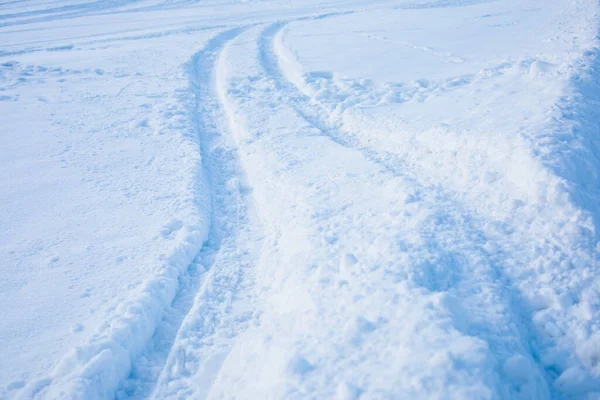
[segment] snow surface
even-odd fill
[[[595,0],[298,0],[52,0],[6,0],[0,4],[0,399],[600,399],[600,52],[598,47],[599,7]]]

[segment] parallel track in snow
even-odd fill
[[[156,332],[149,348],[134,364],[132,374],[118,393],[123,398],[160,398],[172,396],[190,396],[207,397],[234,342],[253,317],[251,286],[252,268],[256,266],[260,244],[251,242],[253,237],[262,237],[250,189],[239,152],[245,144],[239,141],[239,120],[238,99],[226,89],[230,66],[223,54],[226,48],[232,52],[241,47],[254,56],[261,71],[255,79],[270,81],[274,90],[262,91],[260,84],[253,89],[249,100],[265,105],[274,101],[290,108],[313,129],[347,151],[359,153],[365,161],[380,168],[383,180],[386,176],[402,180],[414,188],[420,202],[429,206],[429,218],[439,222],[434,230],[424,234],[426,251],[446,269],[414,270],[410,280],[429,291],[451,293],[476,314],[471,322],[457,322],[462,334],[479,339],[489,346],[490,368],[499,384],[517,391],[520,384],[510,372],[511,364],[526,365],[534,370],[533,392],[543,395],[553,392],[553,382],[557,376],[542,365],[537,331],[519,290],[513,283],[503,264],[508,255],[500,251],[490,253],[484,249],[489,240],[482,226],[490,222],[464,204],[442,185],[422,180],[418,169],[399,155],[370,146],[354,133],[344,130],[332,120],[325,109],[299,89],[281,66],[283,55],[278,53],[274,41],[288,23],[284,21],[251,28],[236,28],[222,32],[210,41],[205,48],[193,57],[191,79],[197,100],[198,125],[205,168],[212,192],[212,220],[209,240],[187,275],[171,308]],[[246,303],[243,311],[235,311],[234,303]],[[265,112],[278,112],[276,107],[264,107]],[[250,132],[259,127],[248,126]]]
[[[215,63],[222,48],[245,29],[241,27],[227,30],[217,35],[199,52],[192,59],[190,69],[191,85],[196,97],[197,129],[200,141],[205,173],[208,179],[212,206],[210,230],[208,240],[190,268],[187,275],[182,278],[180,291],[158,327],[146,352],[134,362],[131,375],[118,393],[116,397],[136,399],[186,394],[191,389],[184,386],[170,387],[169,382],[184,375],[193,376],[200,382],[210,381],[212,375],[218,371],[218,364],[225,357],[231,341],[224,338],[223,332],[241,329],[252,315],[252,299],[248,297],[249,284],[260,243],[260,227],[253,208],[251,196],[237,153],[237,145],[224,126],[219,105],[214,94]],[[233,303],[243,298],[245,308],[242,312],[232,311]],[[211,367],[202,378],[202,365],[208,361]]]
[[[444,277],[438,282],[419,282],[428,289],[434,291],[451,291],[473,303],[484,316],[486,311],[500,308],[505,325],[494,326],[493,322],[481,323],[480,327],[467,329],[464,333],[480,338],[489,343],[496,359],[498,378],[507,385],[512,385],[503,367],[509,361],[507,356],[515,351],[527,359],[528,366],[535,366],[538,376],[539,393],[552,391],[552,380],[557,377],[540,363],[537,338],[539,334],[533,326],[531,315],[518,289],[514,287],[502,264],[507,255],[501,252],[492,255],[483,250],[489,239],[481,228],[487,221],[458,200],[444,186],[424,182],[419,179],[420,173],[398,154],[374,148],[364,144],[354,133],[343,130],[327,115],[326,108],[303,93],[286,73],[282,66],[283,55],[278,52],[274,42],[290,22],[277,22],[265,27],[258,41],[258,57],[267,76],[272,79],[279,91],[280,98],[294,108],[298,114],[311,125],[340,146],[360,152],[368,160],[381,166],[383,170],[394,176],[411,182],[417,189],[421,200],[430,204],[437,218],[449,222],[449,226],[431,236],[429,245],[452,262],[449,268],[457,268],[458,278],[449,284],[444,283]],[[449,236],[454,236],[449,240],[462,251],[454,253],[437,247],[438,240],[444,238],[446,242]],[[492,303],[488,303],[489,299],[479,298],[480,294],[471,289],[484,286],[491,294]]]
[[[489,310],[501,308],[508,332],[500,333],[504,327],[484,323],[476,329],[470,328],[465,333],[482,339],[490,345],[498,366],[497,371],[501,384],[520,386],[520,382],[512,382],[511,371],[521,364],[537,371],[536,394],[544,396],[561,396],[556,382],[564,370],[548,364],[544,359],[557,352],[572,351],[577,336],[567,331],[556,337],[551,327],[555,324],[559,326],[569,326],[571,317],[560,312],[548,318],[552,322],[546,326],[537,322],[537,310],[533,309],[527,298],[534,282],[520,278],[524,270],[530,270],[533,259],[528,261],[527,248],[538,245],[538,237],[523,231],[513,237],[509,244],[490,252],[483,250],[488,242],[495,240],[487,236],[483,227],[488,224],[501,223],[477,212],[477,205],[470,204],[457,195],[457,189],[442,181],[424,180],[418,166],[412,165],[399,154],[385,150],[385,140],[383,136],[377,148],[369,145],[370,139],[360,136],[360,132],[353,132],[342,129],[339,115],[332,117],[329,112],[335,104],[322,99],[308,97],[297,84],[305,78],[297,76],[289,76],[283,64],[288,56],[281,53],[282,42],[276,44],[289,22],[278,22],[266,27],[258,41],[259,59],[266,74],[273,80],[281,95],[297,112],[306,121],[341,146],[359,151],[368,160],[381,165],[383,169],[396,176],[408,180],[417,187],[422,201],[428,202],[440,218],[450,222],[449,234],[453,235],[451,241],[462,250],[455,254],[448,253],[450,259],[462,260],[463,264],[459,269],[460,278],[448,287],[426,285],[429,289],[459,293],[469,302],[475,301],[475,306],[484,314]],[[489,298],[478,304],[476,292],[464,292],[462,288],[472,288],[485,286],[493,293],[492,302],[486,304]],[[550,239],[543,250],[547,257],[552,257],[557,247],[563,246]],[[561,292],[560,283],[550,281],[545,284],[550,292]],[[516,228],[520,222],[516,219],[500,222]],[[564,247],[560,250],[581,252],[581,249]],[[516,266],[510,259],[516,255],[521,259]],[[434,243],[446,234],[442,233],[431,238]],[[524,358],[507,357],[515,351]],[[462,258],[464,254],[476,255],[474,259]],[[582,320],[577,323],[585,327],[586,321]],[[586,271],[580,271],[581,277],[586,275]],[[444,254],[441,248],[436,250]]]
[[[548,125],[583,140],[561,142],[563,133],[536,133],[546,127],[541,120],[568,83],[550,96],[536,88],[571,69],[557,51],[578,51],[578,47],[542,46],[540,55],[506,52],[508,61],[476,72],[495,57],[483,52],[477,62],[442,52],[444,40],[425,47],[402,41],[408,31],[395,32],[396,19],[389,20],[391,36],[379,36],[380,27],[361,23],[384,14],[371,12],[380,5],[361,2],[295,5],[279,12],[254,4],[243,4],[236,16],[214,4],[207,8],[207,15],[185,15],[197,1],[96,0],[85,3],[1,15],[0,28],[21,25],[26,29],[4,29],[12,36],[28,31],[27,25],[75,18],[148,11],[167,26],[118,27],[112,32],[91,33],[86,24],[78,37],[51,37],[13,45],[0,56],[23,56],[33,52],[107,50],[107,60],[125,50],[125,41],[165,38],[161,48],[142,46],[151,61],[142,65],[154,71],[154,60],[165,61],[164,71],[136,82],[142,71],[113,75],[123,79],[107,103],[147,97],[158,100],[139,105],[147,117],[137,123],[134,134],[164,136],[163,121],[172,120],[169,152],[154,144],[143,149],[171,156],[162,160],[172,175],[150,174],[146,189],[189,175],[193,189],[182,205],[166,204],[161,219],[188,208],[194,211],[163,226],[163,236],[178,240],[156,254],[158,263],[130,274],[144,278],[124,296],[112,296],[119,307],[110,307],[94,330],[47,373],[13,381],[6,390],[26,398],[115,398],[119,399],[212,398],[381,398],[569,398],[600,393],[598,277],[598,247],[586,208],[595,193],[595,181],[576,177],[580,171],[595,172],[590,162],[595,142],[576,129],[589,102],[576,106],[567,95],[559,118],[568,120],[564,127],[552,120]],[[346,35],[348,25],[352,34],[329,44],[334,52],[355,34],[386,47],[394,43],[463,66],[435,81],[435,75],[414,82],[376,83],[368,77],[381,71],[369,67],[356,79],[329,72],[305,72],[304,62],[328,66],[328,56],[312,37]],[[189,61],[189,90],[179,67],[199,46],[195,31],[217,32]],[[447,12],[488,0],[427,2],[427,8],[454,7]],[[482,7],[463,15],[472,19],[505,17]],[[385,7],[417,16],[420,4],[395,5],[385,0]],[[514,113],[510,103],[525,109],[543,96],[549,104]],[[195,138],[179,158],[180,134]],[[174,53],[169,36],[190,41]],[[69,81],[50,83],[40,79],[40,84],[66,90]],[[583,98],[597,92],[597,84],[576,92]],[[144,252],[136,245],[126,251],[149,255],[154,247],[151,242]],[[178,85],[151,85],[156,78],[173,79]],[[141,41],[130,45],[135,69]],[[20,60],[3,63],[10,78]],[[560,41],[570,31],[548,29]],[[0,96],[17,102],[20,94],[10,86],[11,96]],[[503,126],[501,120],[512,113],[516,123]],[[122,116],[137,120],[124,102]],[[583,192],[583,206],[568,196]],[[340,24],[317,21],[341,16]],[[289,50],[284,40],[287,27],[291,33]],[[48,68],[31,66],[32,76]],[[76,324],[73,333],[82,332],[84,324]],[[448,106],[449,115],[435,112]],[[350,54],[367,54],[357,47]],[[591,66],[589,80],[598,74]],[[398,132],[398,120],[407,132]],[[176,184],[168,196],[177,196]]]
[[[263,72],[261,79],[272,80],[275,91],[261,94],[259,88],[252,95],[258,99],[273,97],[290,107],[314,129],[348,151],[360,153],[365,160],[380,167],[382,174],[405,180],[415,188],[420,199],[431,207],[431,218],[445,222],[428,234],[425,245],[450,271],[431,271],[422,276],[423,271],[415,271],[413,278],[417,284],[431,291],[451,292],[468,303],[471,310],[478,310],[478,322],[463,326],[463,334],[476,337],[489,344],[493,368],[501,385],[514,385],[504,368],[511,355],[519,354],[538,370],[537,391],[541,393],[550,391],[549,379],[537,359],[533,332],[516,291],[503,273],[499,253],[491,256],[482,250],[488,239],[479,227],[483,222],[479,216],[469,211],[441,188],[420,182],[417,172],[396,154],[381,151],[362,144],[359,138],[340,129],[287,78],[280,65],[281,56],[275,51],[274,40],[287,22],[277,22],[262,28],[255,42],[251,35],[245,36],[245,29],[237,28],[220,33],[200,52],[194,56],[192,80],[198,102],[199,129],[206,169],[213,192],[213,216],[209,241],[195,262],[207,269],[202,278],[192,275],[185,279],[200,279],[194,284],[184,285],[172,308],[157,331],[150,351],[142,356],[134,366],[132,375],[119,394],[132,398],[160,398],[172,396],[207,397],[233,342],[251,317],[251,313],[240,319],[231,317],[232,299],[246,296],[245,302],[251,303],[246,272],[256,261],[256,250],[243,248],[243,243],[256,235],[257,225],[250,199],[245,196],[246,179],[237,152],[236,126],[225,126],[224,120],[235,120],[236,99],[226,92],[215,93],[216,64],[227,75],[227,59],[221,59],[221,54],[231,41],[237,40],[237,46],[256,46],[255,57]],[[237,193],[231,193],[231,181],[238,181]],[[219,340],[219,330],[229,332],[225,340]],[[441,241],[455,250],[447,250],[438,246]],[[128,387],[137,389],[128,393]]]

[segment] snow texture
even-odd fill
[[[600,93],[599,6],[595,0],[302,0],[291,2],[280,0],[8,0],[0,5],[0,399],[600,399]]]

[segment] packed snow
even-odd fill
[[[600,95],[599,4],[594,0],[63,0],[0,0],[0,399],[600,399]]]

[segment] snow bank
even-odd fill
[[[532,140],[532,145],[539,156],[548,167],[557,175],[564,179],[566,188],[571,198],[578,206],[587,211],[593,215],[596,240],[600,237],[600,189],[597,184],[600,178],[600,138],[598,134],[600,130],[600,85],[598,81],[600,74],[600,56],[598,48],[594,47],[586,51],[584,55],[577,62],[568,87],[556,106],[553,123]]]

